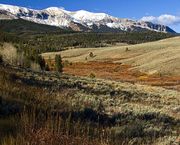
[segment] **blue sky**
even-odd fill
[[[156,23],[160,23],[168,25],[177,31],[180,32],[180,0],[0,0],[0,3],[5,4],[10,4],[14,5],[23,6],[35,9],[41,9],[53,6],[59,7],[63,7],[67,10],[73,10],[73,11],[82,9],[87,10],[93,12],[104,12],[117,17],[123,18],[127,18],[139,20],[139,19],[143,18],[143,20],[148,20]]]

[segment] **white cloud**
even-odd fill
[[[139,20],[143,21],[147,21],[159,24],[168,25],[180,25],[180,16],[177,16],[165,14],[158,17],[150,16],[148,16],[143,17]]]

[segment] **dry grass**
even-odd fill
[[[1,138],[3,145],[28,144],[33,145],[60,145],[58,144],[67,145],[86,145],[90,144],[98,145],[141,144],[153,144],[157,143],[162,144],[174,143],[178,140],[179,134],[179,92],[168,90],[157,87],[144,86],[140,85],[135,85],[127,83],[123,83],[107,80],[76,77],[65,75],[61,75],[54,73],[46,73],[34,72],[30,70],[20,69],[15,67],[1,66],[0,73],[0,96],[2,97],[0,105],[0,110],[4,110],[2,115],[9,116],[15,115],[14,124],[19,123],[14,127],[18,127],[17,132],[5,132],[8,128],[8,124],[0,132],[5,133],[5,137]],[[20,115],[16,115],[17,111]],[[4,119],[2,116],[0,119]],[[163,140],[167,138],[169,140]]]
[[[41,54],[47,59],[53,59],[55,55],[55,54],[60,53],[63,57],[64,60],[67,60],[71,62],[75,62],[96,61],[107,61],[107,60],[115,62],[119,62],[125,64],[131,65],[135,69],[151,74],[158,73],[156,74],[176,75],[176,76],[180,74],[179,61],[180,63],[180,37],[174,37],[176,38],[172,38],[155,42],[134,45],[124,46],[119,46],[103,48],[83,48],[64,51],[63,52],[47,53]],[[90,52],[94,52],[92,53],[96,56],[92,58],[88,57]],[[129,51],[125,51],[128,46]]]
[[[63,57],[64,62],[70,62],[71,65],[65,65],[64,71],[65,73],[80,76],[88,76],[92,73],[98,78],[130,82],[156,86],[161,86],[165,88],[171,89],[180,90],[180,67],[179,69],[180,63],[180,48],[179,50],[180,44],[180,37],[172,38],[155,42],[146,43],[142,44],[125,46],[101,48],[83,48],[64,51],[63,52],[47,53],[42,54],[45,58],[49,65],[52,71],[54,68],[54,58],[55,54],[60,53]],[[92,52],[94,56],[90,58],[89,54]]]
[[[132,69],[132,66],[128,65],[124,65],[119,63],[107,62],[100,62],[90,61],[92,62],[87,62],[85,63],[81,62],[69,63],[65,62],[64,69],[64,73],[70,74],[72,75],[89,77],[92,74],[97,78],[107,79],[112,80],[124,82],[138,83],[141,84],[156,86],[160,86],[165,88],[172,89],[180,91],[180,76],[166,76],[158,74],[149,74],[145,73],[135,70]],[[55,70],[54,67],[54,62],[55,61],[51,60],[52,61],[46,60],[51,69],[51,71]]]

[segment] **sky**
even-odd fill
[[[43,9],[49,7],[61,7],[67,10],[73,11],[80,10],[85,10],[93,12],[102,12],[107,13],[110,15],[115,16],[121,18],[127,18],[137,20],[152,21],[150,22],[158,23],[170,26],[172,28],[177,32],[180,32],[180,0],[0,0],[1,5],[2,4],[9,4],[13,5],[22,6],[34,9]]]

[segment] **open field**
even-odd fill
[[[103,60],[116,62],[120,62],[124,64],[128,64],[133,65],[134,69],[138,69],[148,73],[153,73],[157,72],[163,74],[168,74],[179,75],[180,73],[180,41],[180,37],[176,37],[174,38],[173,38],[162,40],[155,42],[153,42],[141,44],[118,47],[113,47],[107,48],[109,47],[101,48],[84,48],[69,50],[61,52],[62,57],[63,56],[64,60],[67,60],[71,62],[76,62],[95,61],[103,61]],[[43,55],[47,60],[50,56],[50,58],[54,58],[54,55],[59,53],[44,53]],[[89,58],[89,52],[93,52],[94,56],[93,58]],[[126,51],[127,46],[128,47],[128,51]]]
[[[62,54],[63,60],[72,63],[71,65],[65,65],[64,72],[70,74],[81,76],[89,76],[92,72],[96,77],[101,78],[115,80],[132,82],[133,83],[137,83],[159,86],[180,90],[180,37],[171,38],[159,41],[135,45],[123,46],[119,46],[103,48],[82,48],[53,53],[46,53],[42,54],[51,67],[54,65],[54,58],[55,54]],[[94,56],[90,58],[89,54],[92,52]]]

